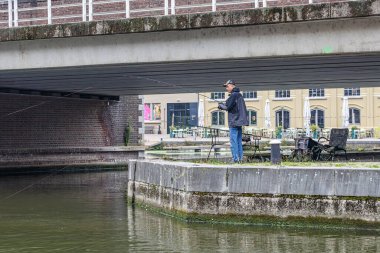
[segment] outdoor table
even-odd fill
[[[181,138],[183,137],[183,129],[178,129],[178,133],[177,131],[178,135],[178,137]]]

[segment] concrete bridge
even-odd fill
[[[330,3],[219,12],[211,13],[139,18],[123,20],[84,22],[71,24],[5,29],[0,31],[0,66],[1,72],[0,87],[56,91],[77,91],[85,88],[87,93],[109,95],[113,96],[208,91],[228,79],[235,78],[241,86],[248,85],[256,90],[281,88],[322,87],[345,87],[349,85],[378,86],[379,70],[380,35],[378,31],[380,24],[380,0]]]
[[[3,93],[12,93],[12,95],[2,95],[0,148],[48,146],[52,145],[71,146],[109,146],[122,144],[125,127],[128,121],[132,124],[132,143],[137,143],[142,133],[142,101],[137,95],[164,93],[197,92],[210,91],[227,79],[236,79],[243,88],[248,86],[257,90],[280,88],[378,86],[380,69],[380,34],[378,30],[380,23],[380,0],[330,3],[217,12],[211,13],[125,19],[121,20],[84,22],[71,24],[51,25],[4,29],[0,31],[0,88]],[[120,102],[108,101],[120,96],[131,96],[122,98]],[[85,135],[80,142],[72,132]],[[90,104],[77,98],[91,98]],[[34,94],[43,96],[39,97],[28,96]],[[33,107],[42,102],[41,106]]]

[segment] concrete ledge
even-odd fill
[[[128,197],[132,198],[134,202],[185,214],[218,215],[231,215],[289,217],[319,218],[366,221],[380,223],[380,169],[320,168],[285,168],[271,167],[267,168],[236,166],[212,166],[187,163],[159,162],[139,160],[130,162],[128,180]]]
[[[89,152],[115,152],[138,151],[143,151],[146,149],[142,146],[112,146],[108,147],[57,147],[35,148],[13,149],[0,149],[0,155],[7,154],[22,154],[27,153],[25,154],[47,153],[69,153],[76,152],[74,153]]]
[[[253,167],[233,165],[229,166],[217,166],[179,162],[159,161],[139,160],[130,162],[130,167],[135,169],[129,171],[129,179],[134,181],[158,185],[188,192],[229,193],[272,194],[312,195],[329,197],[334,196],[363,197],[376,197],[380,198],[380,169],[374,168],[346,168],[342,167],[336,168],[314,168],[310,167],[306,168],[296,167]]]
[[[193,29],[243,25],[256,25],[306,21],[317,20],[378,16],[380,13],[380,0],[368,0],[366,1],[352,1],[333,3],[310,4],[297,6],[290,6],[226,11],[210,13],[202,13],[166,16],[124,19],[63,24],[37,26],[16,28],[0,29],[0,42],[5,41],[14,41],[59,38],[104,35],[150,32]]]
[[[46,167],[73,166],[119,166],[123,165],[126,167],[130,159],[136,159],[142,157],[144,148],[142,147],[90,147],[68,148],[63,147],[59,148],[22,149],[4,150],[0,150],[0,170],[8,169]]]
[[[365,227],[379,229],[380,217],[378,210],[380,207],[380,201],[375,199],[364,199],[360,200],[339,198],[316,198],[287,195],[264,195],[228,194],[222,195],[214,193],[209,193],[174,191],[170,188],[161,187],[139,182],[137,182],[133,185],[128,183],[128,192],[134,192],[134,201],[149,208],[160,209],[168,211],[188,220],[219,221],[223,222],[226,217],[235,217],[227,222],[239,222],[250,223],[251,219],[254,224],[256,219],[265,217],[269,225],[278,225],[272,222],[280,220],[285,225],[283,218],[304,218],[303,223],[311,222],[315,222],[314,226],[319,226],[328,222],[330,226],[345,225],[349,225],[352,221]],[[333,223],[331,219],[336,219]],[[291,221],[288,225],[292,225]]]

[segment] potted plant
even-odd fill
[[[353,125],[351,128],[351,137],[352,139],[356,139],[357,137],[357,133],[356,132],[358,131],[355,131],[359,128],[357,126]]]
[[[277,126],[275,131],[276,137],[277,139],[281,139],[282,137],[282,126],[280,125],[278,126]]]
[[[124,145],[127,146],[128,146],[129,143],[132,130],[132,126],[130,122],[128,122],[127,125],[124,130]]]
[[[312,133],[312,135],[314,139],[318,138],[318,131],[317,133],[318,129],[318,126],[316,124],[312,124],[310,127],[310,129]]]
[[[174,134],[174,130],[176,130],[176,127],[175,126],[171,126],[169,127],[170,133],[170,138],[174,138],[175,137]]]

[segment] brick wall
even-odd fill
[[[132,122],[131,144],[137,144],[142,136],[137,134],[139,125],[138,120],[139,113],[138,104],[141,103],[137,96],[131,96],[121,97],[120,101],[109,101],[56,97],[48,97],[28,95],[10,94],[0,94],[0,149],[15,148],[67,147],[95,147],[123,145],[124,130],[128,121]]]
[[[142,139],[142,135],[140,134],[138,129],[142,127],[142,123],[139,120],[139,116],[142,116],[142,112],[137,106],[143,102],[137,96],[124,96],[120,98],[120,102],[112,102],[112,106],[103,112],[103,117],[105,120],[106,128],[110,130],[109,133],[110,142],[114,144],[111,145],[124,145],[124,134],[127,124],[130,124],[131,128],[130,139],[130,144],[139,144]]]

